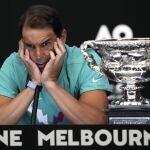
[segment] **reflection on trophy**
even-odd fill
[[[108,77],[108,79],[121,84],[122,96],[120,99],[115,99],[111,101],[109,108],[115,110],[119,111],[123,110],[124,112],[123,113],[128,111],[131,110],[141,111],[145,111],[149,110],[150,106],[150,100],[141,96],[140,90],[143,88],[142,83],[150,81],[150,38],[133,38],[129,39],[115,39],[103,40],[95,41],[93,40],[89,41],[85,41],[81,46],[81,50],[84,56],[90,67],[91,68]],[[100,64],[96,64],[95,60],[93,58],[89,53],[88,51],[88,47],[90,47],[94,49],[102,59]]]

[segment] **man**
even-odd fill
[[[77,124],[102,124],[107,123],[107,117],[104,112],[108,104],[106,92],[111,90],[107,79],[103,76],[89,68],[81,53],[80,49],[76,47],[70,47],[65,44],[67,34],[60,21],[58,14],[54,8],[42,5],[34,5],[27,9],[21,18],[20,23],[21,40],[19,42],[19,49],[18,53],[14,52],[8,57],[2,66],[0,72],[0,124],[30,124],[33,100],[36,86],[41,84],[42,89],[39,95],[36,124],[70,124],[68,123]],[[101,61],[99,57],[91,48],[90,51],[97,61]]]

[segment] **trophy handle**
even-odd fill
[[[96,61],[94,59],[93,55],[89,54],[88,50],[88,46],[96,50],[97,48],[98,50],[98,42],[97,42],[93,40],[88,40],[90,41],[86,41],[82,43],[80,47],[81,49],[81,51],[85,58],[88,63],[88,66],[92,69],[100,73],[105,76],[106,76],[105,72],[104,71],[104,67],[103,69],[101,65],[97,65]]]

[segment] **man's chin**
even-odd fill
[[[41,68],[39,68],[40,72],[42,73],[45,67]]]

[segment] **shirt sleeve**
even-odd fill
[[[13,65],[13,60],[12,55],[8,57],[3,64],[0,70],[0,95],[2,96],[6,96],[11,98],[15,98],[18,92],[17,87],[17,85],[14,80],[15,75],[15,71]]]
[[[89,64],[85,61],[83,65],[82,70],[80,76],[81,80],[80,81],[80,93],[87,92],[85,91],[95,90],[99,89],[111,92],[112,90],[112,88],[107,77],[101,74],[101,73],[91,69],[88,65]],[[92,55],[98,65],[100,64],[101,60],[100,56],[98,56],[98,55],[94,50],[90,49],[89,51]]]

